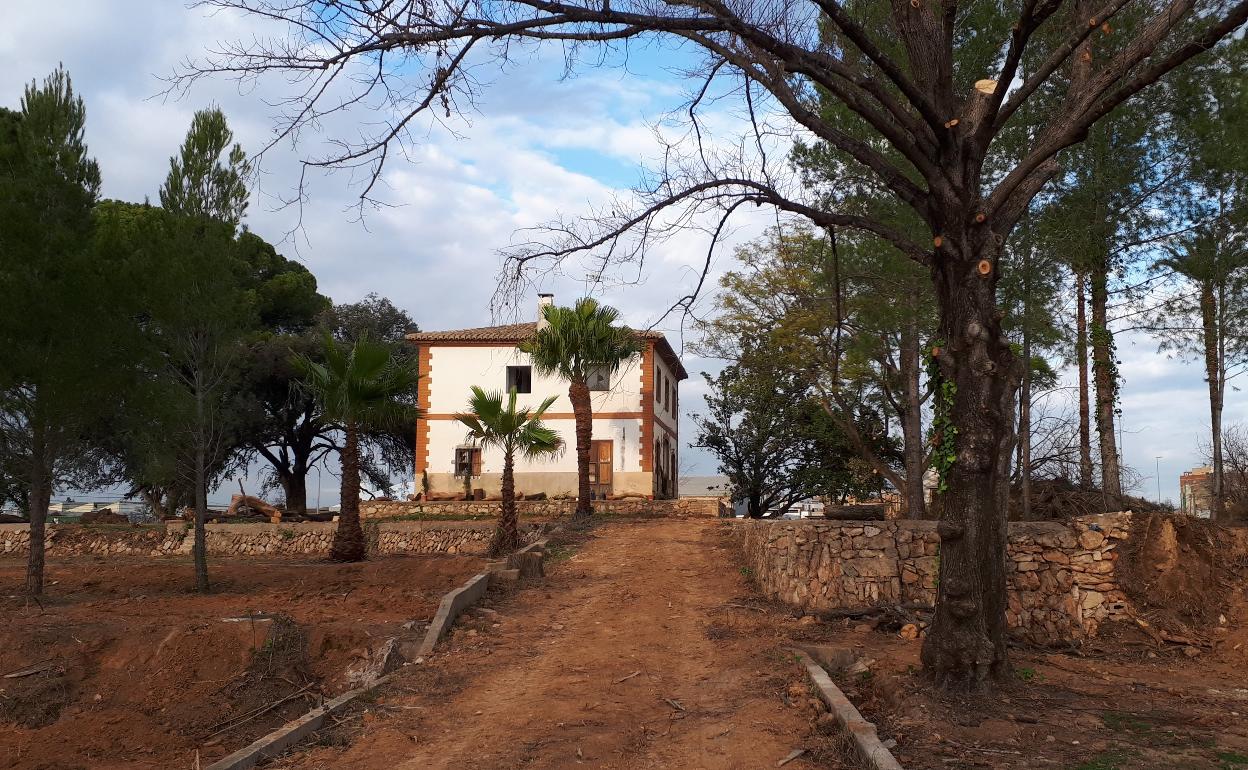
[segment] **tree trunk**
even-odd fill
[[[504,454],[504,461],[501,484],[501,498],[500,515],[496,532],[490,551],[491,556],[496,557],[509,555],[520,547],[520,541],[518,525],[518,513],[515,498],[514,469],[514,451],[506,450]]]
[[[904,392],[904,408],[902,418],[903,446],[905,470],[905,486],[901,491],[905,517],[911,519],[923,519],[926,515],[923,479],[925,468],[925,444],[922,425],[922,398],[920,390],[920,363],[921,359],[919,322],[917,316],[911,316],[902,331],[899,355]]]
[[[1222,419],[1224,391],[1221,372],[1220,333],[1217,304],[1212,280],[1203,280],[1201,284],[1202,341],[1204,346],[1206,377],[1208,385],[1211,426],[1212,471],[1211,484],[1211,520],[1218,521],[1225,519],[1224,462],[1222,440]]]
[[[589,479],[589,467],[592,436],[592,407],[588,387],[585,382],[572,381],[569,388],[569,396],[573,409],[575,420],[575,432],[578,478],[578,500],[573,520],[584,520],[592,514],[592,492]]]
[[[333,561],[348,562],[363,561],[366,557],[366,544],[359,516],[359,498],[360,490],[358,428],[353,422],[348,422],[344,427],[345,436],[341,456],[340,510],[339,519],[329,557]]]
[[[1107,507],[1116,509],[1121,507],[1121,477],[1117,444],[1115,436],[1116,408],[1118,377],[1114,358],[1112,334],[1107,326],[1108,278],[1106,270],[1099,266],[1092,271],[1090,285],[1092,320],[1090,333],[1092,353],[1092,366],[1095,389],[1096,418],[1101,464],[1102,489]]]
[[[36,404],[34,418],[31,422],[32,440],[29,482],[29,550],[26,581],[26,592],[32,596],[40,596],[43,592],[44,583],[46,524],[52,488],[49,455],[45,431],[36,393]]]
[[[765,511],[763,510],[761,494],[757,493],[750,493],[747,503],[747,518],[758,519],[763,518]]]
[[[210,587],[208,578],[206,556],[207,479],[206,438],[205,434],[206,420],[203,389],[196,388],[196,424],[194,482],[194,537],[192,550],[195,574],[196,590],[201,593],[207,593]]]
[[[285,510],[297,513],[306,513],[307,507],[307,469],[296,464],[290,471],[283,472],[279,470],[278,475],[285,499]]]
[[[1006,638],[1006,516],[1018,366],[1003,336],[996,308],[995,248],[986,242],[977,250],[969,246],[958,256],[942,254],[932,269],[938,299],[941,348],[937,358],[941,378],[934,386],[937,408],[959,422],[937,427],[940,432],[935,450],[954,451],[953,464],[943,470],[947,487],[937,530],[940,539],[938,592],[932,628],[922,647],[921,661],[940,685],[980,688],[1008,673]],[[987,259],[988,274],[980,273],[980,259]]]
[[[1092,487],[1093,464],[1091,458],[1088,347],[1088,336],[1086,312],[1085,276],[1081,273],[1076,273],[1075,277],[1077,289],[1076,334],[1075,344],[1078,373],[1079,405],[1079,462],[1080,484],[1084,489]]]

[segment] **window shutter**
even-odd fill
[[[482,450],[478,449],[470,450],[472,459],[471,465],[473,476],[480,476],[482,472]]]

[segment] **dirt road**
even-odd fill
[[[463,624],[449,648],[403,678],[350,736],[348,748],[318,748],[275,763],[274,767],[424,770],[428,768],[772,768],[798,747],[812,750],[785,768],[838,767],[821,736],[812,733],[808,696],[801,691],[799,670],[784,654],[780,638],[753,619],[762,614],[729,604],[750,593],[722,541],[718,523],[698,520],[607,523],[570,558],[550,565],[545,584],[519,592]]]

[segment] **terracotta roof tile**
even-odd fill
[[[536,330],[536,321],[523,323],[440,331],[426,331],[410,333],[405,336],[408,341],[416,343],[425,342],[485,342],[518,343],[532,336]],[[680,379],[686,379],[688,375],[663,333],[655,330],[645,330],[636,332],[640,338],[656,340],[660,353],[677,372]]]

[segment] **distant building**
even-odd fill
[[[1187,515],[1203,518],[1209,518],[1211,514],[1212,490],[1212,466],[1200,466],[1183,473],[1180,477],[1180,510]]]
[[[566,380],[538,375],[518,345],[537,332],[537,321],[510,325],[408,334],[407,339],[417,350],[420,369],[419,400],[423,415],[416,423],[415,484],[434,493],[457,493],[468,487],[496,496],[501,486],[502,454],[498,448],[481,448],[466,439],[466,429],[454,416],[467,408],[471,385],[505,392],[513,388],[519,393],[518,406],[537,407],[547,396],[557,398],[542,420],[561,435],[568,449],[553,460],[516,459],[515,482],[518,493],[544,493],[550,496],[576,496],[578,487],[574,418]],[[590,479],[595,498],[624,494],[658,498],[677,497],[679,383],[688,377],[686,371],[662,332],[639,331],[642,353],[613,374],[603,370],[590,380],[593,414]],[[540,317],[542,307],[553,302],[553,295],[540,295],[537,309]]]
[[[680,478],[678,487],[680,497],[728,497],[731,493],[730,482],[726,476],[718,475],[710,476],[685,476]]]

